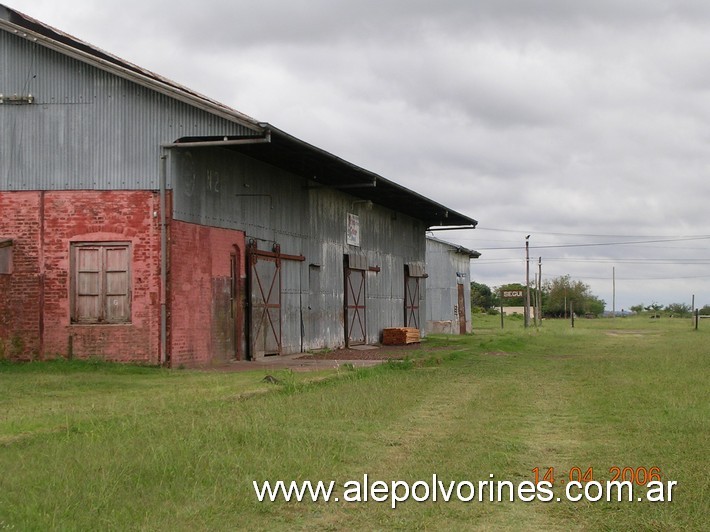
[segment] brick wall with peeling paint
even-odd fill
[[[13,241],[13,274],[0,276],[0,336],[5,346],[5,353],[15,358],[49,358],[72,355],[77,358],[97,357],[110,360],[157,363],[159,354],[160,292],[160,238],[158,194],[152,191],[33,191],[29,192],[0,192],[0,237],[11,237]],[[73,242],[106,242],[111,241],[130,242],[132,251],[131,270],[131,321],[126,324],[72,324],[70,318],[70,250]]]
[[[243,345],[236,345],[243,338],[241,334],[245,272],[245,239],[244,232],[204,226],[185,222],[171,221],[170,263],[170,326],[171,367],[219,364],[232,360],[239,354],[243,357]],[[232,279],[232,255],[235,255],[236,277]]]

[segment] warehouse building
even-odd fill
[[[267,123],[263,123],[4,6],[0,6],[0,217],[0,355],[13,358],[90,357],[155,364],[192,366],[377,342],[384,327],[421,326],[426,302],[426,231],[433,227],[476,227],[473,219],[303,141]]]

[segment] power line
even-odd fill
[[[616,277],[616,281],[643,281],[666,280],[676,280],[701,279],[710,278],[710,275],[700,275],[698,276],[680,276],[648,277]],[[599,280],[608,281],[612,280],[612,276],[607,276],[601,277],[582,275],[577,275],[582,281],[591,280]],[[550,277],[560,277],[567,274],[558,275],[553,273]]]
[[[552,232],[529,230],[519,230],[483,227],[480,224],[476,226],[476,231],[485,231],[504,232],[522,234],[544,235],[567,236],[598,237],[596,238],[672,238],[685,239],[710,238],[710,235],[631,235],[609,234],[568,233],[566,232]]]
[[[661,265],[701,265],[710,264],[710,259],[656,259],[636,258],[632,259],[618,258],[560,258],[544,257],[546,261],[551,262],[574,263],[589,263],[612,264],[638,264]],[[525,258],[512,258],[490,259],[480,258],[475,260],[475,264],[482,264],[480,265],[515,263],[523,262]]]
[[[686,241],[699,240],[705,240],[710,239],[710,236],[706,235],[704,236],[686,237],[649,240],[643,240],[620,242],[583,243],[579,244],[538,245],[534,246],[530,245],[530,249],[544,249],[561,248],[584,247],[628,245],[653,243]],[[489,248],[476,246],[478,251],[503,250],[517,250],[521,249],[521,246],[509,247],[491,247]]]
[[[631,259],[621,258],[558,258],[545,257],[545,261],[585,263],[629,264],[676,265],[697,265],[710,264],[710,259],[690,259],[684,258],[682,259],[636,258]]]

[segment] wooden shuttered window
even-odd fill
[[[73,245],[72,276],[72,323],[129,323],[131,314],[130,309],[130,245],[126,243],[82,243]]]
[[[12,274],[13,254],[13,240],[9,238],[4,238],[0,237],[0,274]]]

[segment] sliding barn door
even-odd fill
[[[366,308],[365,287],[366,273],[364,269],[358,269],[352,268],[346,265],[345,270],[345,337],[347,346],[360,345],[366,343]]]
[[[255,248],[250,250],[249,259],[250,268],[249,273],[249,323],[250,357],[256,359],[281,353],[281,288],[280,261],[277,257],[261,255]]]

